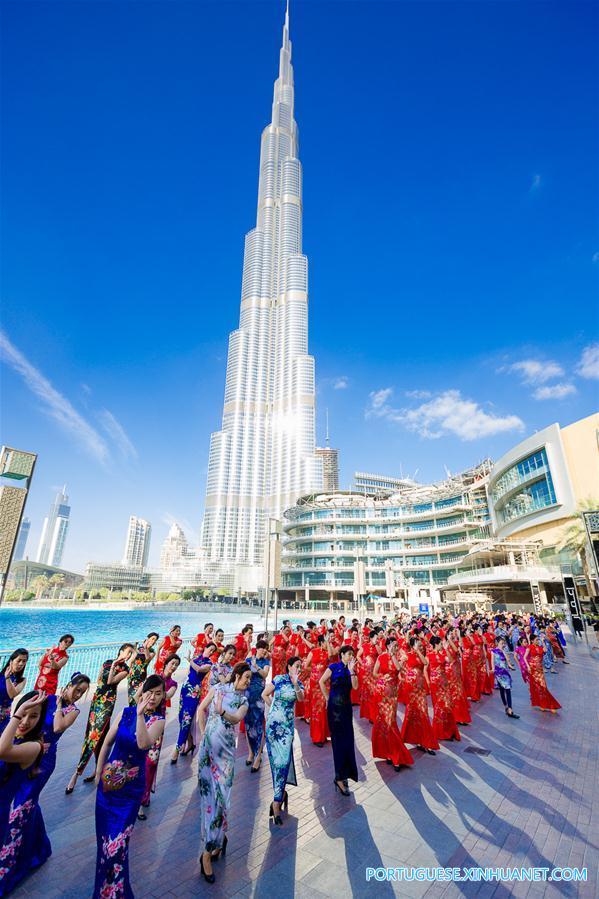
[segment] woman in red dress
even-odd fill
[[[236,650],[236,657],[233,664],[240,662],[245,662],[247,657],[251,654],[251,646],[253,635],[253,625],[249,624],[246,624],[235,638],[234,643]]]
[[[48,695],[55,695],[57,690],[59,673],[62,668],[67,664],[69,657],[67,651],[74,642],[74,637],[69,634],[65,634],[60,639],[57,646],[47,650],[41,660],[39,674],[35,683],[34,690],[45,692]]]
[[[212,642],[214,629],[214,625],[211,623],[206,623],[204,626],[203,632],[198,633],[194,642],[194,649],[193,653],[194,657],[201,655],[203,650],[208,643]]]
[[[457,740],[461,739],[452,708],[451,697],[446,671],[447,656],[442,646],[441,637],[434,635],[430,638],[427,656],[431,695],[433,706],[433,721],[432,725],[434,734],[437,740]]]
[[[460,654],[459,633],[456,627],[448,628],[445,644],[446,656],[446,672],[454,717],[459,725],[465,726],[471,723],[471,718],[468,701],[464,688],[462,677],[462,668]]]
[[[217,663],[220,657],[225,650],[224,637],[224,631],[221,629],[217,629],[215,633],[213,641],[216,647],[214,653],[211,653],[210,657],[213,664]]]
[[[414,761],[411,754],[404,744],[397,723],[397,681],[399,669],[405,664],[405,659],[401,662],[397,654],[397,642],[395,638],[387,638],[386,643],[386,651],[379,655],[375,663],[373,674],[378,679],[381,686],[377,715],[372,732],[372,750],[373,758],[382,758],[394,766],[395,770],[400,770],[401,766],[413,765]]]
[[[480,688],[477,663],[474,653],[475,644],[473,639],[471,627],[467,627],[465,633],[462,638],[462,668],[464,688],[467,698],[473,702],[478,702],[480,699]]]
[[[312,649],[312,645],[307,641],[304,629],[301,625],[297,625],[295,636],[294,654],[302,660],[302,668],[299,676],[299,680],[304,692],[304,699],[301,701],[297,700],[295,704],[295,717],[304,718],[305,721],[309,712],[309,688],[310,674],[306,664],[306,660]]]
[[[491,623],[483,635],[487,669],[486,688],[484,692],[492,696],[495,684],[495,677],[492,668],[491,651],[495,646],[495,633]]]
[[[272,678],[286,673],[287,649],[291,634],[291,630],[287,624],[271,639],[270,648],[272,660]]]
[[[322,747],[330,735],[327,716],[327,708],[322,691],[319,686],[319,682],[323,674],[327,669],[329,664],[329,650],[325,636],[319,634],[318,645],[307,655],[306,664],[310,670],[309,685],[309,709],[310,737],[313,743]]]
[[[172,628],[169,634],[164,639],[158,648],[157,653],[155,667],[155,674],[163,675],[164,666],[167,658],[177,654],[178,650],[182,644],[181,633],[181,627],[177,625]]]
[[[432,728],[428,713],[427,692],[426,688],[429,682],[426,659],[422,652],[420,639],[412,636],[409,641],[409,650],[407,656],[407,679],[408,699],[405,716],[401,733],[402,740],[406,743],[412,743],[429,754],[434,755],[436,750],[440,748]]]
[[[561,706],[557,700],[552,696],[547,687],[543,667],[543,660],[544,648],[540,637],[535,636],[531,644],[525,654],[525,661],[527,662],[529,670],[529,680],[530,698],[532,707],[537,707],[544,711],[547,710],[555,714]]]
[[[360,693],[360,718],[366,718],[372,723],[376,717],[376,710],[373,706],[375,687],[375,680],[373,676],[374,665],[378,656],[377,644],[378,636],[376,630],[371,630],[367,638],[363,638],[363,642],[358,654],[359,669],[358,678]]]
[[[357,626],[352,626],[348,633],[347,642],[350,646],[351,645],[354,651],[354,656],[357,660],[360,642],[359,630]],[[351,701],[352,705],[360,705],[360,697],[361,693],[359,685],[355,690],[352,686],[351,695]]]
[[[479,624],[474,629],[472,637],[473,643],[473,655],[476,666],[477,672],[478,690],[479,694],[492,695],[492,689],[489,689],[488,682],[489,673],[486,656],[485,643],[482,628]]]

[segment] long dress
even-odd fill
[[[446,662],[446,653],[442,650],[428,652],[430,685],[433,708],[433,720],[432,724],[433,732],[437,740],[460,740],[461,738],[452,707],[450,690],[445,668]]]
[[[492,671],[491,660],[491,652],[495,645],[496,640],[494,632],[489,628],[484,635],[484,646],[488,669],[488,672],[486,678],[486,693],[492,694],[495,683],[495,679]]]
[[[19,822],[25,811],[34,804],[29,798],[32,787],[32,777],[36,762],[23,770],[18,764],[0,761],[0,841],[8,857],[15,855],[18,847],[11,838],[14,829],[18,828]],[[45,854],[40,862],[45,861],[51,851],[48,841]],[[1,859],[0,864],[5,865],[5,859]]]
[[[325,743],[330,734],[327,717],[327,709],[323,695],[319,685],[320,679],[328,666],[329,661],[328,650],[318,647],[312,650],[312,656],[309,685],[309,695],[310,709],[309,713],[310,725],[310,737],[313,743]]]
[[[460,655],[458,651],[451,647],[446,652],[446,660],[445,665],[449,688],[449,692],[453,711],[457,724],[467,724],[471,723],[471,716],[468,702],[463,685]]]
[[[130,671],[127,679],[128,703],[131,706],[137,705],[135,695],[139,687],[147,677],[147,671],[150,664],[154,657],[154,652],[150,653],[146,656],[143,650],[143,643],[139,643],[136,652],[130,665]]]
[[[0,735],[7,725],[10,719],[12,700],[9,696],[6,683],[7,679],[5,674],[0,675]],[[8,678],[15,687],[18,684],[16,676],[13,674]]]
[[[77,767],[77,773],[82,774],[92,754],[98,759],[105,738],[110,726],[110,722],[116,701],[118,684],[108,684],[108,678],[113,660],[109,659],[104,662],[101,668],[95,692],[91,702],[83,745],[79,763]],[[125,662],[121,662],[114,668],[114,674],[129,670]]]
[[[272,670],[273,680],[277,675],[281,675],[285,673],[286,659],[286,653],[288,641],[282,634],[275,634],[271,653],[272,655]]]
[[[395,765],[412,765],[414,761],[412,755],[403,743],[397,723],[397,688],[398,672],[388,652],[379,655],[379,679],[381,683],[381,696],[376,718],[372,732],[372,757],[389,760]]]
[[[351,696],[351,675],[346,665],[342,662],[335,662],[328,667],[331,672],[329,699],[327,709],[328,724],[331,735],[336,781],[358,780],[357,763],[356,765]]]
[[[172,638],[169,634],[165,638],[164,644],[160,650],[156,659],[155,670],[156,674],[162,675],[165,663],[168,657],[177,653],[183,642],[181,638]]]
[[[59,662],[68,657],[66,650],[61,650],[58,646],[52,648],[48,653],[44,654],[40,663],[40,670],[34,686],[34,690],[44,691],[49,695],[55,694],[57,689],[60,670],[52,667],[52,661]]]
[[[524,683],[528,684],[529,680],[529,667],[525,657],[528,648],[528,644],[526,644],[515,647],[514,654],[517,660]]]
[[[543,660],[544,648],[533,643],[529,648],[529,685],[531,706],[547,710],[557,710],[561,708],[560,703],[555,699],[547,688],[543,667]]]
[[[150,794],[155,791],[155,786],[157,775],[159,761],[164,738],[164,731],[163,734],[155,741],[147,752],[145,766],[146,771],[145,776],[145,786],[141,801],[142,806],[148,807],[150,803]],[[174,687],[176,692],[177,683],[171,676],[165,679],[165,690],[167,693]],[[166,710],[171,707],[171,698],[166,698],[159,712],[161,716],[166,717]]]
[[[214,700],[210,705],[206,726],[199,754],[198,769],[198,783],[200,798],[201,851],[210,852],[222,848],[228,825],[228,815],[231,803],[231,794],[234,776],[235,751],[236,743],[235,725],[227,720],[214,710]],[[215,694],[222,694],[222,709],[233,716],[248,702],[246,694],[235,690],[232,684],[215,686]]]
[[[474,653],[474,643],[473,638],[467,635],[463,637],[462,648],[463,683],[465,692],[468,699],[474,702],[480,701],[481,692],[477,662]]]
[[[407,657],[408,672],[406,678],[408,694],[408,700],[401,735],[404,742],[421,746],[426,749],[435,750],[439,748],[439,744],[434,734],[428,713],[427,695],[423,664],[416,652],[410,651]]]
[[[56,767],[57,746],[62,734],[54,732],[54,717],[58,701],[54,694],[47,698],[43,730],[44,753],[37,767],[35,776],[26,778],[22,783],[13,801],[9,817],[9,828],[0,847],[0,896],[6,895],[20,883],[30,872],[44,863],[51,854],[51,845],[47,836],[43,817],[39,804],[39,796],[49,780]],[[62,717],[77,709],[73,704],[62,708]]]
[[[492,691],[489,687],[486,663],[486,652],[484,638],[478,634],[474,634],[472,638],[473,642],[473,655],[477,670],[478,690],[479,694],[490,695]]]
[[[293,754],[294,722],[294,709],[296,698],[296,693],[290,675],[278,675],[273,678],[274,692],[266,723],[265,737],[267,750],[272,774],[274,794],[274,801],[283,802],[286,785],[297,786]]]
[[[506,655],[503,650],[494,647],[491,651],[494,659],[494,684],[499,688],[506,690],[511,690],[512,686],[512,678],[508,667]]]
[[[176,749],[179,753],[185,748],[196,714],[204,680],[209,677],[210,672],[198,672],[190,665],[188,677],[181,689],[179,711],[179,732],[176,744]],[[210,659],[200,655],[193,659],[195,666],[202,667],[211,664]]]
[[[145,763],[148,750],[140,749],[136,740],[137,711],[136,707],[128,707],[123,710],[109,758],[102,772],[102,781],[97,790],[95,812],[97,852],[95,885],[93,899],[132,899],[133,895],[129,878],[129,841],[134,827],[145,786]],[[156,722],[163,719],[162,714],[144,715],[145,725],[149,728]],[[108,790],[109,785],[118,785],[118,789]]]
[[[265,703],[261,696],[265,686],[265,680],[261,675],[252,670],[250,684],[247,691],[248,703],[248,710],[244,719],[246,736],[251,751],[255,757],[261,749],[265,726],[264,715]],[[257,668],[264,670],[271,666],[268,658],[255,659],[251,657],[246,660],[251,666],[253,660]]]
[[[365,718],[372,722],[376,716],[376,710],[373,706],[373,702],[375,689],[375,681],[373,675],[373,670],[378,654],[375,646],[370,642],[363,645],[363,652],[359,662],[358,680],[360,688],[360,709],[359,714],[360,718]]]

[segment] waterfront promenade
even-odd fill
[[[370,725],[354,716],[360,784],[351,786],[351,799],[334,793],[331,748],[311,745],[307,724],[297,721],[295,747],[298,786],[289,788],[289,813],[282,828],[268,827],[268,807],[272,797],[270,770],[265,752],[260,775],[251,775],[244,764],[246,749],[243,735],[239,741],[227,857],[214,865],[217,881],[212,887],[201,881],[197,857],[199,827],[196,759],[181,758],[175,767],[168,763],[177,728],[178,694],[168,722],[155,795],[146,822],[136,822],[130,855],[133,889],[137,897],[285,897],[319,898],[335,896],[480,897],[594,897],[598,894],[599,826],[599,652],[590,654],[585,644],[572,646],[570,637],[570,664],[549,677],[549,686],[564,707],[557,717],[530,709],[527,689],[514,671],[514,702],[520,721],[506,719],[497,693],[473,706],[473,725],[462,729],[462,742],[445,744],[434,758],[414,750],[415,767],[399,772],[370,756]],[[57,771],[42,795],[42,805],[54,856],[12,895],[21,899],[27,897],[81,899],[92,894],[95,861],[94,786],[79,782],[71,797],[63,793],[79,754],[87,709],[84,703],[81,718],[60,743]],[[587,884],[447,884],[366,882],[366,867],[509,867],[587,866],[589,878]],[[484,756],[467,750],[484,749]]]

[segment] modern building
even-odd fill
[[[68,531],[71,510],[65,484],[62,490],[57,493],[48,515],[44,520],[36,561],[56,568],[60,568]]]
[[[98,589],[108,589],[118,592],[142,592],[150,589],[150,574],[145,572],[143,568],[120,563],[105,564],[90,562],[86,566],[83,588],[90,593]]]
[[[316,455],[322,460],[323,474],[323,491],[327,493],[334,492],[339,489],[339,450],[328,446],[322,447],[316,447]]]
[[[353,492],[369,495],[389,496],[409,486],[414,486],[416,482],[410,479],[392,477],[378,474],[359,472],[354,472],[354,479]]]
[[[31,526],[30,518],[24,517],[19,530],[16,546],[13,558],[14,562],[24,559],[26,554],[26,548]]]
[[[150,547],[151,531],[151,524],[145,520],[132,515],[130,517],[126,540],[123,560],[123,564],[133,567],[145,568],[147,565]]]
[[[333,494],[320,493],[305,496],[285,513],[283,529],[282,596],[300,601],[348,602],[367,595],[383,596],[411,606],[439,603],[441,592],[466,555],[477,542],[490,538],[490,522],[485,485],[492,463],[488,459],[473,468],[433,485],[421,485],[402,481],[401,488],[388,498],[344,491]]]
[[[63,579],[61,585],[61,589],[71,589],[79,586],[84,580],[83,575],[63,569],[25,559],[12,563],[7,582],[7,586],[17,590],[33,590],[32,584],[37,576],[44,576],[49,579],[56,575],[61,575]],[[51,586],[48,591],[52,593]]]
[[[14,551],[37,458],[36,454],[23,451],[7,446],[2,446],[0,450],[0,602],[1,602],[7,576],[13,559]]]
[[[246,235],[239,326],[230,336],[221,430],[211,436],[201,544],[210,581],[225,587],[252,590],[263,584],[263,559],[269,519],[276,519],[303,494],[322,488],[322,463],[315,451],[315,378],[313,357],[308,354],[308,261],[302,250],[302,168],[298,156],[298,130],[294,115],[294,87],[288,11],[285,15],[278,76],[274,86],[271,123],[262,131],[256,227]]]
[[[202,559],[201,554],[196,547],[190,546],[183,530],[177,523],[173,523],[162,546],[160,560],[160,571],[152,573],[151,578],[152,586],[158,590],[178,590],[204,585],[204,579]]]
[[[161,570],[168,570],[174,567],[182,560],[190,554],[190,548],[185,534],[180,526],[175,521],[171,526],[168,534],[162,545],[160,557],[160,566]]]

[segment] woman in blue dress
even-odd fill
[[[23,812],[31,786],[31,778],[35,776],[43,752],[42,729],[46,705],[46,694],[41,691],[31,691],[20,699],[12,716],[0,737],[0,844],[7,844],[7,858],[0,860],[1,869],[5,869],[6,863],[19,847],[8,838]]]
[[[266,640],[258,639],[256,646],[256,652],[254,656],[249,656],[245,661],[250,665],[251,673],[251,679],[248,694],[249,708],[244,722],[246,737],[248,745],[248,758],[245,766],[251,766],[252,773],[257,772],[260,767],[265,735],[265,726],[264,715],[265,705],[262,695],[267,677],[270,669],[270,662],[268,656],[268,644]]]
[[[288,808],[288,798],[286,787],[288,783],[293,786],[297,785],[293,754],[294,722],[295,702],[304,700],[303,684],[300,679],[302,664],[300,657],[291,656],[286,663],[286,674],[275,676],[272,682],[268,684],[263,692],[263,697],[269,706],[266,725],[265,738],[273,782],[274,797],[269,809],[269,817],[273,818],[275,824],[281,826],[283,822],[280,814],[282,805]]]
[[[43,817],[39,804],[39,796],[55,770],[58,743],[62,735],[77,719],[79,711],[75,704],[89,688],[90,680],[86,675],[75,673],[59,697],[53,694],[47,697],[41,735],[44,751],[35,770],[27,780],[19,797],[19,808],[13,800],[10,828],[0,849],[0,896],[6,895],[12,890],[34,869],[44,863],[51,853],[51,847],[47,836]]]
[[[23,691],[26,680],[23,673],[28,661],[28,651],[22,647],[13,652],[0,673],[0,734],[10,719],[10,711],[13,700]]]
[[[137,706],[124,708],[118,722],[111,726],[99,755],[97,768],[96,823],[97,855],[94,899],[132,899],[133,895],[129,878],[129,842],[145,787],[146,755],[154,743],[162,736],[166,719],[159,712],[166,696],[163,678],[154,674],[148,677],[142,686],[142,694]]]
[[[513,713],[511,692],[512,686],[512,679],[508,669],[508,661],[506,653],[507,645],[505,638],[499,637],[496,642],[496,646],[491,649],[491,658],[492,670],[495,680],[495,684],[499,689],[502,702],[507,716],[517,720],[520,716]]]
[[[228,644],[225,648],[218,662],[213,665],[210,674],[210,686],[211,688],[219,684],[224,684],[228,682],[233,668],[233,663],[236,656],[236,648],[234,644]]]
[[[349,797],[348,780],[358,781],[354,739],[351,691],[357,689],[358,679],[355,670],[355,661],[353,647],[345,645],[340,648],[340,661],[329,665],[321,677],[319,685],[327,704],[327,716],[331,737],[335,770],[334,783],[336,790]],[[326,695],[326,685],[330,680],[330,694]]]
[[[245,717],[248,707],[246,691],[250,683],[251,673],[248,663],[240,662],[233,667],[228,684],[218,684],[212,687],[200,704],[199,713],[199,726],[202,738],[198,759],[198,786],[200,795],[201,849],[200,861],[202,877],[209,883],[215,883],[215,877],[212,867],[213,860],[226,852],[228,821],[234,775],[236,739],[235,728]]]
[[[211,656],[217,648],[213,642],[208,642],[194,659],[188,656],[190,666],[187,680],[181,688],[179,713],[179,733],[174,751],[171,760],[171,764],[176,764],[180,753],[184,756],[195,750],[193,726],[199,702],[202,684],[205,677],[212,668]]]

